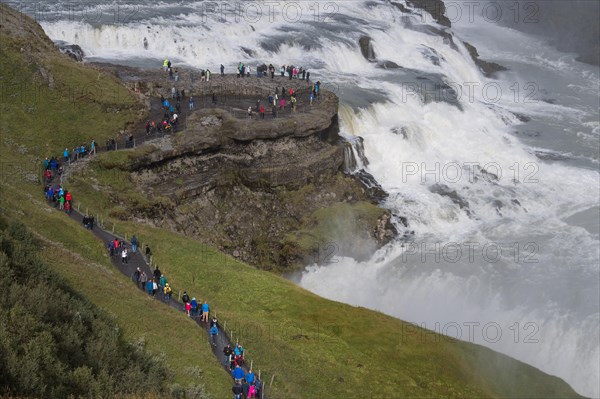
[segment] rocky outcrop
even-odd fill
[[[467,42],[463,42],[471,57],[475,63],[486,77],[490,78],[494,78],[497,72],[503,71],[507,70],[507,68],[499,64],[492,62],[485,61],[480,59],[476,47]]]
[[[445,14],[446,10],[443,0],[407,0],[407,4],[414,7],[421,9],[427,12],[432,15],[433,19],[442,26],[451,27],[451,22]]]
[[[372,39],[368,36],[364,36],[364,35],[359,38],[359,46],[362,54],[364,58],[370,62],[375,62],[376,58],[374,51],[372,47]]]
[[[73,59],[78,62],[82,62],[85,55],[84,51],[79,45],[75,44],[68,44],[62,41],[56,41],[55,43],[58,48],[60,52],[67,55]]]
[[[149,201],[133,203],[116,191],[113,199],[127,207],[121,216],[141,218],[152,224],[197,237],[244,261],[265,269],[286,272],[315,261],[314,255],[326,246],[336,245],[336,256],[365,257],[397,235],[389,212],[377,205],[386,195],[377,184],[360,175],[352,176],[343,174],[344,162],[350,144],[338,137],[338,97],[325,89],[311,107],[308,103],[308,84],[297,80],[218,77],[213,81],[193,84],[194,96],[200,102],[207,93],[218,92],[218,99],[228,106],[215,108],[210,101],[185,119],[185,130],[149,141],[124,155],[118,151],[99,156],[100,167],[126,170],[137,191]],[[296,114],[287,109],[274,118],[268,114],[265,119],[247,117],[245,110],[276,90],[280,93],[282,84],[295,88],[300,107]],[[157,72],[119,69],[114,71],[146,99],[165,93],[172,82],[151,78]],[[157,108],[155,98],[149,106]]]

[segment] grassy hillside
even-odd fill
[[[17,14],[2,4],[0,8],[0,155],[0,213],[10,219],[23,221],[45,244],[44,261],[72,285],[73,289],[110,314],[118,325],[127,341],[146,348],[149,352],[162,359],[169,372],[167,391],[177,393],[198,386],[205,386],[208,396],[217,398],[230,389],[229,377],[215,360],[203,334],[188,318],[152,301],[132,286],[128,280],[112,267],[103,250],[102,244],[88,232],[82,232],[79,225],[47,207],[43,201],[41,184],[42,160],[47,156],[60,156],[63,148],[88,143],[93,137],[101,146],[107,138],[113,137],[139,115],[141,107],[132,94],[111,76],[76,63],[56,50],[41,28],[27,17]]]
[[[7,327],[0,330],[0,352],[2,360],[0,364],[0,391],[50,398],[63,398],[70,394],[80,397],[93,397],[123,393],[166,393],[169,376],[164,364],[158,357],[149,355],[142,347],[128,344],[123,338],[122,332],[114,322],[94,305],[79,295],[62,279],[50,271],[37,254],[36,248],[39,244],[23,226],[15,223],[8,224],[0,217],[0,283],[4,293],[0,298],[0,324]]]
[[[177,290],[186,290],[202,300],[207,300],[249,351],[249,356],[270,382],[274,375],[271,398],[320,398],[481,397],[562,398],[577,396],[567,384],[534,368],[482,347],[462,342],[450,341],[434,334],[423,334],[416,327],[380,313],[323,299],[273,274],[256,270],[189,238],[166,231],[112,219],[121,233],[133,233],[152,246],[156,260]],[[93,236],[64,215],[45,206],[37,176],[43,156],[60,153],[65,144],[71,146],[94,137],[100,144],[138,114],[135,98],[110,77],[76,64],[51,49],[37,26],[25,18],[24,27],[30,31],[28,39],[7,35],[6,20],[2,21],[0,74],[3,84],[0,149],[3,166],[0,182],[0,208],[6,218],[20,220],[46,241],[47,262],[88,299],[114,316],[128,341],[139,341],[143,336],[146,349],[155,354],[164,354],[165,362],[173,373],[173,380],[183,386],[200,382],[215,397],[229,396],[230,380],[208,348],[203,333],[182,315],[148,299],[111,266],[102,246]],[[11,89],[5,91],[6,81],[49,86],[48,71],[52,76],[53,96],[41,96],[33,107]],[[76,85],[98,84],[120,94],[116,96],[92,95],[69,100],[69,83]],[[99,190],[94,196],[89,192],[83,205],[94,211],[111,201]]]

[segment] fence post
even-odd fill
[[[226,332],[226,321],[224,321],[223,331]]]
[[[181,291],[178,291],[178,302],[180,302],[181,296]]]
[[[115,229],[115,225],[113,222],[112,233],[114,236]]]

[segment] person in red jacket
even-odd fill
[[[264,105],[261,104],[259,108],[260,112],[260,116],[262,120],[263,119],[265,118],[265,109]]]

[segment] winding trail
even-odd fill
[[[132,276],[138,267],[147,274],[150,280],[153,271],[147,261],[140,248],[134,253],[132,251],[131,243],[125,240],[124,237],[114,234],[94,225],[92,232],[97,238],[101,240],[106,248],[109,242],[117,238],[125,242],[129,255],[127,263],[122,263],[120,252],[111,258],[111,262],[116,268],[133,281]],[[219,321],[218,323],[219,333],[216,340],[216,345],[212,345],[213,353],[223,368],[231,376],[228,364],[224,364],[223,348],[229,343],[234,347],[235,343],[230,340],[229,336]],[[164,302],[164,297],[162,293],[157,293],[155,299],[160,300],[167,306],[169,306],[185,314],[185,309],[184,304],[175,298],[171,298],[170,303]],[[209,333],[210,327],[210,323],[205,323],[201,321],[199,316],[192,316],[192,318],[200,328],[206,332],[209,343],[211,339]],[[83,225],[83,219],[84,215],[74,209],[69,217],[74,219]],[[260,398],[267,399],[268,397],[265,393],[266,384],[264,382],[264,378],[260,378],[263,387]],[[249,370],[247,364],[250,360],[247,359],[242,368],[246,374]],[[136,284],[137,288],[146,291]]]

